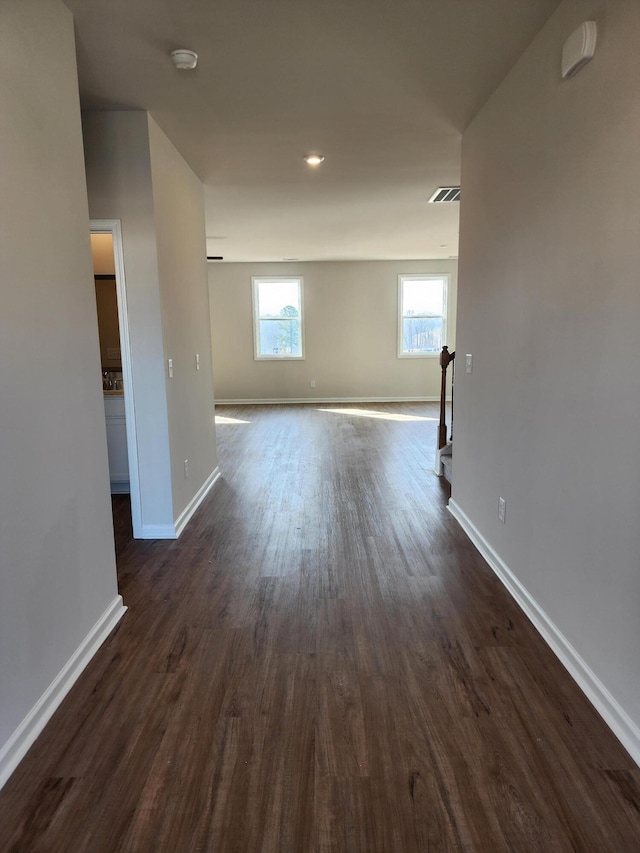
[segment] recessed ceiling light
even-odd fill
[[[319,154],[308,154],[304,158],[308,165],[312,166],[316,166],[320,164],[324,161],[325,157]]]
[[[171,54],[175,67],[181,70],[192,70],[196,67],[198,59],[198,55],[193,51],[186,49],[175,49]]]

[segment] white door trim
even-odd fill
[[[121,220],[90,220],[90,233],[108,233],[112,235],[115,266],[115,272],[123,380],[130,487],[133,534],[134,538],[142,538],[142,512],[139,476],[138,451],[135,399],[135,389],[132,370],[124,260],[121,227]]]

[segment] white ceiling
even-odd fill
[[[64,0],[75,16],[81,98],[84,109],[147,109],[205,184],[207,252],[231,260],[315,260],[443,258],[457,255],[459,204],[427,205],[434,188],[460,181],[460,134],[560,1],[557,0],[202,0]],[[175,70],[168,53],[179,46],[197,51],[200,63],[194,73]],[[301,158],[312,150],[327,156],[322,166],[312,170]]]

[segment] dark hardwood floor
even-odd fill
[[[633,853],[640,850],[640,773],[446,511],[447,488],[432,472],[437,410],[434,404],[375,405],[332,411],[340,406],[219,407],[219,459],[222,477],[178,542],[131,541],[126,499],[115,499],[119,580],[128,613],[104,645],[0,795],[0,851],[111,853],[118,851],[367,852],[433,851]]]

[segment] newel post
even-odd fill
[[[438,450],[446,445],[447,441],[446,410],[446,381],[448,365],[455,359],[455,352],[449,353],[447,346],[443,346],[440,355],[441,377],[440,412],[440,417],[438,429]]]

